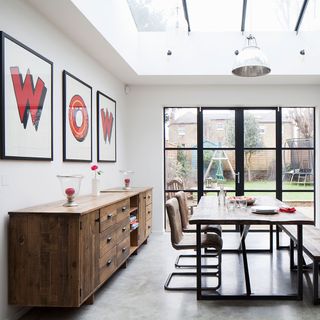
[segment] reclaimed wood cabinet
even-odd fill
[[[93,294],[117,269],[127,262],[128,258],[146,241],[151,232],[152,210],[152,188],[138,188],[130,191],[115,190],[103,193],[99,196],[84,196],[77,199],[79,206],[70,208],[62,206],[63,202],[58,202],[20,210],[13,212],[9,212],[9,258],[8,262],[9,278],[9,304],[27,306],[79,307],[86,301],[93,302]],[[131,218],[134,214],[136,218],[135,228],[131,230]]]

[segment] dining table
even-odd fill
[[[253,212],[252,207],[248,206],[244,208],[234,208],[231,210],[227,205],[218,203],[217,197],[213,196],[202,196],[198,204],[194,209],[193,214],[188,223],[196,225],[196,237],[197,245],[196,254],[197,276],[196,291],[198,300],[294,300],[303,300],[303,230],[302,226],[306,224],[314,224],[313,220],[297,210],[293,213],[281,212],[277,209],[287,205],[275,198],[268,196],[257,196],[254,205],[257,208],[264,206],[268,206],[276,209],[272,212],[262,214]],[[284,293],[273,293],[257,294],[252,290],[251,286],[246,245],[246,239],[247,231],[251,225],[296,225],[297,229],[297,279],[296,292]],[[202,287],[202,283],[201,238],[201,225],[211,225],[209,224],[236,225],[240,233],[240,239],[241,249],[239,252],[242,256],[245,286],[245,291],[240,293],[228,294],[223,294],[218,291],[212,293]]]

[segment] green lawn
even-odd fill
[[[283,192],[283,201],[313,201],[313,192]],[[250,182],[245,182],[245,189],[250,190],[276,190],[275,181],[252,181]],[[290,183],[286,181],[283,184],[283,189],[285,190],[300,191],[313,190],[314,187],[313,184],[306,184],[306,185],[295,183]],[[265,192],[246,192],[245,195],[266,195],[275,196],[275,192],[269,192],[263,191]],[[223,184],[226,189],[234,189],[235,187],[234,180],[230,181],[224,180]],[[230,196],[232,194],[229,192]]]

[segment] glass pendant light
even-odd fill
[[[268,60],[261,50],[257,45],[256,39],[250,34],[246,39],[248,44],[242,50],[236,57],[236,60],[232,72],[235,75],[243,77],[254,77],[263,76],[269,74],[271,70],[269,65]]]

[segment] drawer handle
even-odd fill
[[[146,196],[144,196],[143,199],[146,199]]]
[[[112,239],[112,237],[108,237],[107,240],[107,242],[110,242]]]
[[[113,214],[108,214],[107,218],[108,216],[108,219],[111,219],[113,216]]]
[[[112,263],[112,259],[109,259],[106,264],[108,266]]]
[[[125,247],[123,249],[122,247],[122,252],[124,252],[128,249]]]
[[[149,195],[148,198],[149,199],[152,197]]]
[[[123,212],[126,211],[127,207],[125,206],[121,208],[123,209],[122,210]]]
[[[100,222],[100,218],[98,218],[94,220],[96,221],[94,222]]]
[[[122,230],[122,232],[126,231],[126,227],[123,227]]]
[[[148,214],[152,213],[150,212],[152,211],[148,211]]]
[[[151,229],[151,226],[149,224],[148,229]]]

